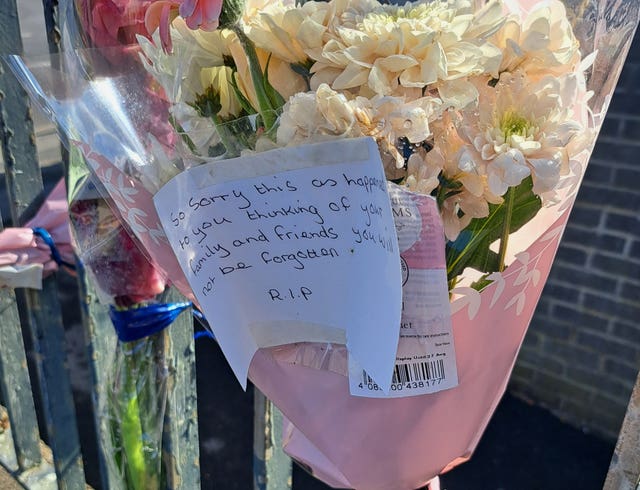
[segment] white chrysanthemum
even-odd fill
[[[439,117],[441,101],[439,99],[427,96],[409,102],[403,97],[397,97],[376,95],[371,99],[359,96],[352,101],[356,117],[363,133],[376,138],[383,152],[393,157],[393,161],[396,168],[404,167],[404,158],[397,147],[400,140],[405,139],[412,144],[421,143],[427,140],[431,135],[430,123]]]
[[[480,173],[473,162],[467,161],[457,158],[465,142],[459,138],[454,127],[445,119],[442,124],[435,124],[436,130],[433,148],[427,152],[421,149],[412,154],[408,162],[406,184],[412,191],[431,195],[438,188],[438,197],[446,236],[450,240],[455,240],[459,234],[473,219],[486,217],[489,213],[489,203],[500,203],[503,199],[492,194],[488,189],[486,176]]]
[[[233,31],[226,29],[219,29],[214,31],[194,31],[193,36],[200,47],[211,53],[214,59],[219,55],[222,59],[227,58],[226,64],[233,63],[235,70],[235,82],[244,96],[256,111],[259,106],[247,59],[246,54],[237,36]],[[269,60],[269,69],[268,78],[270,83],[274,88],[285,100],[292,95],[306,89],[306,84],[303,78],[295,73],[291,68],[290,63],[270,54],[267,50],[257,48],[256,53],[262,69],[264,70]]]
[[[579,43],[575,37],[563,3],[557,0],[551,0],[536,7],[522,19],[515,16],[509,18],[491,40],[496,45],[503,51],[503,58],[500,67],[500,72],[520,70],[525,71],[530,78],[539,78],[546,75],[561,75],[574,71],[580,62]]]
[[[265,4],[261,9],[253,11],[243,17],[243,25],[246,33],[256,46],[271,53],[276,57],[289,63],[305,63],[309,58],[306,51],[321,48],[323,35],[326,30],[325,22],[330,8],[329,4],[322,2],[308,2],[299,6],[285,0],[277,0]]]
[[[220,93],[225,117],[238,114],[238,106],[228,99],[233,92],[230,83],[230,70],[225,68],[225,57],[232,58],[231,48],[234,44],[235,34],[227,30],[216,30],[211,32],[195,31],[188,28],[181,17],[177,17],[170,26],[173,49],[171,54],[165,53],[160,42],[159,29],[152,35],[152,42],[141,36],[137,37],[143,52],[142,60],[146,68],[164,89],[170,100],[180,103],[192,104],[198,96],[204,93],[211,86],[216,93]]]
[[[205,48],[198,43],[194,42],[193,31],[187,28],[182,18],[176,18],[170,27],[173,46],[173,51],[170,55],[163,50],[158,29],[154,32],[151,41],[141,35],[136,38],[142,50],[141,59],[146,69],[162,87],[170,100],[177,101],[192,102],[197,94],[203,91],[200,78],[200,71],[203,67],[212,66],[221,66],[223,62],[223,55],[221,51],[212,51]]]
[[[153,43],[143,37],[138,38],[144,54],[143,60],[147,69],[163,87],[171,100],[191,104],[201,95],[210,90],[219,95],[222,109],[218,115],[223,118],[230,118],[238,116],[241,108],[232,85],[236,84],[242,94],[255,109],[259,106],[248,64],[246,55],[235,33],[228,29],[218,29],[213,31],[191,30],[184,24],[184,20],[178,17],[171,24],[171,36],[173,40],[173,52],[168,55],[162,50],[158,32],[153,34]],[[269,64],[268,80],[284,99],[307,88],[303,78],[295,73],[288,62],[269,55],[266,50],[256,49],[258,58],[263,70]]]
[[[539,195],[554,190],[557,186],[561,176],[567,171],[569,160],[574,154],[582,149],[583,145],[575,143],[581,140],[585,130],[582,124],[575,120],[575,115],[582,112],[576,103],[583,98],[579,95],[580,88],[575,76],[555,77],[546,77],[534,83],[527,79],[521,71],[515,74],[504,73],[495,88],[487,85],[481,86],[478,110],[463,112],[460,133],[468,144],[460,153],[461,161],[476,165],[478,173],[486,175],[489,189],[494,195],[503,196],[509,187],[518,185],[531,174],[534,183],[533,192]]]
[[[353,0],[339,17],[340,21],[327,32],[328,39],[321,53],[313,53],[314,61],[312,87],[321,82],[330,83],[335,90],[350,90],[367,95],[367,90],[376,94],[391,95],[400,87],[415,87],[420,88],[440,82],[483,73],[497,74],[502,52],[485,40],[497,31],[503,21],[501,4],[497,1],[490,2],[478,12],[474,13],[469,0],[434,0],[428,3],[422,2],[407,3],[403,6],[383,5],[374,0]]]
[[[277,143],[282,146],[292,146],[335,139],[361,136],[353,110],[345,96],[334,91],[326,85],[321,85],[316,92],[299,93],[292,97],[284,106],[277,132]]]

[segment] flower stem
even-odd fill
[[[149,470],[144,456],[143,433],[136,380],[138,371],[135,360],[135,355],[125,357],[125,374],[126,380],[122,392],[120,393],[122,405],[121,418],[121,434],[123,446],[126,457],[126,471],[128,476],[127,480],[132,490],[144,490],[146,477]]]
[[[217,133],[222,143],[226,150],[225,158],[229,159],[234,158],[240,156],[241,151],[237,143],[229,133],[228,129],[226,125],[229,124],[233,124],[233,122],[226,123],[225,124],[217,114],[213,114],[211,118],[214,124],[218,129]],[[247,149],[248,145],[243,147]]]
[[[505,216],[503,224],[502,233],[500,240],[499,255],[499,264],[498,269],[501,273],[505,268],[505,260],[507,249],[512,217],[515,198],[515,187],[509,187],[506,195],[505,204]]]
[[[276,122],[277,117],[274,111],[276,108],[272,107],[264,82],[262,70],[255,48],[252,42],[246,35],[239,24],[234,24],[231,28],[236,35],[247,57],[247,61],[253,85],[258,102],[258,110],[263,120],[267,132],[272,129]]]

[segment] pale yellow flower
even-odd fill
[[[405,162],[404,157],[398,148],[400,141],[405,138],[411,144],[421,143],[425,141],[431,136],[430,123],[439,117],[441,100],[429,96],[408,102],[404,97],[394,97],[377,95],[370,99],[360,96],[355,98],[352,103],[356,117],[361,127],[363,134],[374,137],[383,150],[391,156],[397,168],[402,168]]]
[[[585,144],[577,144],[585,130],[584,126],[574,118],[581,110],[577,103],[585,98],[580,95],[581,87],[574,76],[546,77],[536,82],[529,80],[522,71],[514,74],[504,73],[495,88],[485,84],[481,84],[478,110],[463,111],[459,131],[466,143],[459,157],[467,165],[475,165],[478,173],[486,175],[489,189],[494,195],[503,196],[509,187],[518,185],[531,174],[534,183],[533,192],[539,195],[553,191],[558,185],[561,175],[566,174],[570,158],[583,148]]]
[[[171,54],[165,53],[160,44],[158,30],[154,33],[152,42],[142,37],[138,39],[144,55],[142,58],[146,68],[162,86],[170,99],[174,102],[192,104],[198,96],[211,88],[220,95],[223,108],[222,117],[228,117],[240,114],[239,105],[230,99],[234,94],[231,84],[231,68],[225,68],[225,64],[231,60],[242,68],[246,67],[246,59],[235,34],[231,31],[222,29],[212,31],[192,30],[187,27],[183,19],[178,17],[170,25],[173,50]],[[249,72],[239,71],[238,84],[248,98],[252,98]]]
[[[433,142],[434,146],[427,152],[421,148],[414,152],[408,160],[406,184],[412,191],[427,194],[431,194],[438,189],[441,202],[441,212],[446,236],[450,240],[455,240],[463,229],[475,218],[482,218],[488,216],[490,203],[499,203],[503,200],[489,191],[486,176],[480,173],[474,163],[459,159],[460,150],[464,147],[464,141],[459,138],[453,126],[446,116],[443,122],[434,125],[436,133]],[[447,182],[451,187],[443,187],[443,182]]]
[[[328,85],[321,85],[316,92],[302,92],[291,97],[284,107],[277,133],[277,141],[280,146],[295,146],[300,144],[311,143],[343,138],[362,136],[352,108],[344,95],[334,91]]]
[[[236,74],[234,79],[241,92],[254,108],[258,108],[258,102],[250,72],[246,55],[235,33],[227,28],[210,32],[204,31],[193,31],[193,37],[199,46],[207,53],[211,53],[211,61],[221,61],[207,66],[219,66],[224,63],[235,65]],[[269,81],[274,88],[285,100],[292,95],[306,89],[306,84],[303,78],[295,73],[287,62],[272,56],[269,62],[269,71],[268,75]],[[259,61],[263,70],[266,68],[269,55],[267,51],[256,49]],[[220,89],[226,92],[227,88]]]
[[[233,69],[227,66],[212,67],[203,68],[200,75],[203,87],[215,87],[216,93],[219,95],[221,108],[217,115],[223,119],[228,119],[236,117],[241,113],[241,107],[238,99],[232,88]]]
[[[255,107],[257,107],[257,99],[250,75],[246,56],[235,33],[228,29],[218,29],[214,31],[202,31],[204,30],[192,31],[190,34],[195,41],[195,45],[203,51],[211,56],[209,64],[202,67],[219,67],[225,64],[233,64],[236,71],[234,80],[242,93],[250,102]],[[227,87],[215,88],[218,91],[233,93],[233,89],[230,85]],[[231,81],[230,77],[223,80],[229,83]],[[203,90],[208,87],[202,87]]]
[[[159,30],[153,33],[151,40],[139,35],[137,39],[142,51],[141,59],[146,69],[162,87],[170,100],[191,103],[195,98],[197,94],[202,93],[204,88],[201,83],[200,72],[202,68],[210,66],[223,66],[224,42],[219,42],[214,50],[197,42],[197,32],[189,29],[182,18],[178,17],[172,23],[170,28],[173,47],[173,51],[170,55],[164,51],[161,44]]]
[[[520,70],[525,71],[530,78],[538,78],[548,75],[560,75],[575,71],[580,62],[580,56],[579,43],[574,34],[563,3],[557,0],[550,0],[537,6],[528,14],[524,14],[522,19],[515,15],[510,17],[491,40],[496,45],[503,51],[503,58],[500,64],[500,72]]]
[[[287,1],[278,0],[267,2],[260,10],[250,10],[251,14],[245,13],[243,20],[243,27],[248,37],[253,41],[256,46],[269,52],[279,59],[292,63],[304,63],[310,58],[305,51],[321,48],[323,41],[323,35],[326,29],[324,24],[326,15],[329,8],[325,2],[309,2],[299,6]]]
[[[328,39],[321,53],[313,53],[315,62],[312,71],[318,79],[328,83],[336,90],[350,90],[359,94],[363,88],[379,95],[394,95],[400,86],[422,88],[440,82],[483,73],[497,74],[502,52],[485,40],[497,31],[503,21],[501,4],[496,1],[490,2],[475,14],[468,0],[460,0],[407,3],[403,6],[382,5],[374,0],[353,0],[339,17],[340,21],[337,25],[331,25],[326,35]],[[312,79],[312,88],[318,83]]]

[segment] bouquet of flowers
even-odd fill
[[[364,488],[416,488],[469,457],[500,398],[550,267],[638,19],[638,2],[531,0],[436,0],[385,6],[376,0],[336,0],[298,4],[277,0],[242,4],[195,1],[139,2],[147,32],[135,37],[142,65],[155,81],[135,91],[133,65],[114,77],[74,76],[66,84],[82,82],[73,98],[56,96],[55,85],[14,58],[12,66],[29,91],[61,123],[139,243],[182,291],[200,304],[240,382],[249,377],[287,417],[285,450],[332,486]],[[174,129],[164,142],[142,122],[161,113]],[[166,112],[149,113],[150,93],[165,104]]]
[[[101,413],[100,442],[112,475],[117,479],[111,482],[121,488],[140,490],[163,488],[166,473],[162,460],[163,428],[168,396],[171,384],[171,368],[172,350],[164,329],[182,312],[190,307],[189,303],[167,303],[163,300],[166,284],[164,277],[149,261],[134,242],[107,202],[98,191],[99,184],[94,184],[89,176],[85,175],[71,187],[69,214],[74,238],[74,245],[102,303],[109,304],[111,318],[118,339],[110,358],[111,369],[107,377],[108,383],[104,390],[105,396],[96,408]],[[77,150],[71,156],[73,166],[83,165],[82,157]]]
[[[83,153],[73,146],[69,148],[68,197],[62,184],[66,230],[68,235],[70,222],[74,247],[101,303],[109,306],[109,314],[118,340],[112,344],[113,350],[104,354],[110,368],[105,377],[107,384],[95,399],[101,450],[108,467],[109,483],[117,488],[144,490],[165,487],[172,478],[173,462],[163,460],[163,438],[168,399],[173,386],[173,348],[165,330],[180,314],[192,306],[188,302],[166,303],[168,291],[166,277],[142,250],[101,182],[90,175]],[[119,11],[109,8],[105,2],[78,2],[77,6],[67,2],[62,8],[78,8],[79,12],[88,13],[96,9],[100,11],[93,20],[82,18],[78,24],[67,24],[76,34],[65,37],[68,50],[81,56],[73,59],[74,69],[91,70],[95,76],[116,76],[129,66],[138,64],[137,50],[125,42],[135,40],[134,36],[145,32],[138,22],[142,8]],[[153,81],[142,70],[127,78],[123,90],[128,86],[142,87],[146,96],[139,98],[140,110],[133,123],[165,145],[171,147],[173,135],[167,116],[167,104],[150,90],[144,89]],[[61,122],[60,128],[75,134],[73,117]],[[75,51],[75,44],[91,49]],[[69,88],[60,83],[56,88],[64,90]],[[101,17],[106,23],[96,22]]]

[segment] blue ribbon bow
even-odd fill
[[[56,263],[59,267],[64,266],[70,269],[75,270],[75,265],[64,260],[63,259],[52,237],[49,232],[45,229],[40,227],[36,227],[32,229],[35,236],[40,237],[43,241],[50,249],[51,257]]]

